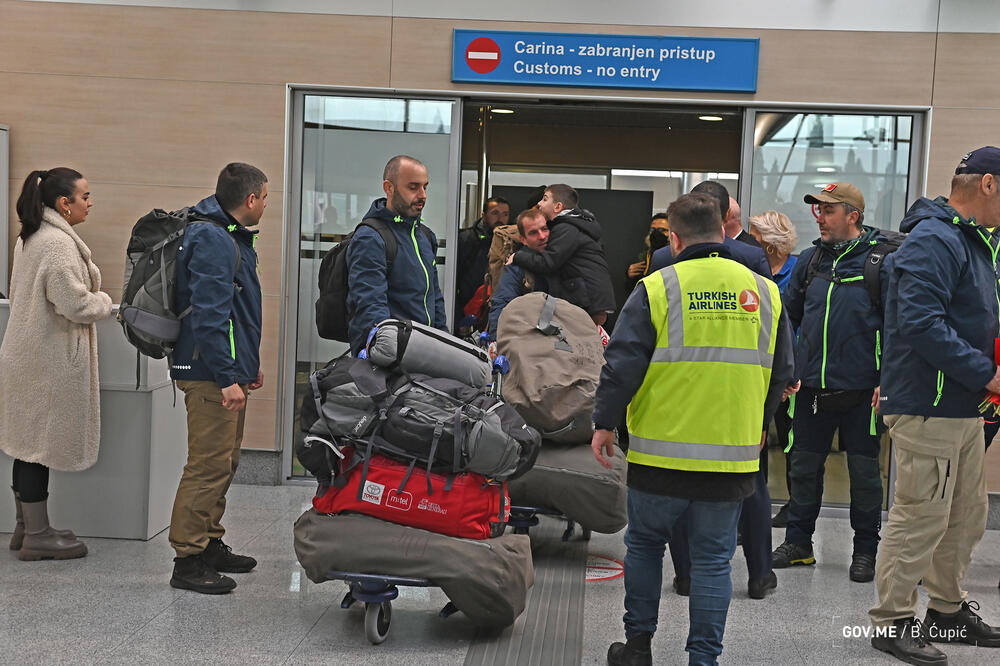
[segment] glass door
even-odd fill
[[[323,256],[358,225],[374,200],[384,196],[382,175],[385,164],[395,155],[407,154],[426,164],[429,174],[428,198],[422,217],[440,240],[437,264],[447,310],[451,313],[453,293],[458,204],[458,150],[461,107],[457,99],[423,99],[295,92],[292,100],[293,126],[289,220],[290,240],[286,276],[289,287],[285,314],[283,439],[287,477],[299,477],[306,474],[293,457],[294,444],[301,438],[296,414],[308,387],[309,374],[348,349],[346,344],[318,338],[314,305],[318,297],[318,271]]]
[[[896,231],[906,210],[920,194],[923,117],[922,113],[862,111],[854,112],[748,110],[745,121],[743,157],[744,169],[750,171],[748,179],[744,179],[741,200],[745,218],[771,210],[782,212],[790,218],[797,232],[796,254],[809,247],[819,235],[816,223],[816,209],[802,201],[806,194],[817,192],[832,182],[849,182],[860,189],[865,199],[864,225]],[[849,481],[846,456],[835,435],[833,449],[825,466],[824,506],[846,506],[850,504]],[[789,498],[785,475],[787,458],[772,431],[769,446],[769,489],[773,500],[784,502]],[[886,434],[882,439],[879,459],[883,485],[883,508],[888,508],[891,494],[890,440]]]

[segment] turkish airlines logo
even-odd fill
[[[760,304],[758,294],[748,288],[747,290],[742,291],[739,297],[739,304],[742,309],[753,314],[758,311]]]

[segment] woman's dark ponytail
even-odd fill
[[[46,171],[32,171],[24,182],[21,193],[16,203],[16,209],[21,225],[20,238],[25,241],[40,228],[45,206],[55,209],[57,200],[64,196],[72,201],[75,195],[77,181],[83,177],[78,171],[65,167],[59,167]]]

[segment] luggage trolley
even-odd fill
[[[419,587],[436,587],[435,583],[427,579],[375,574],[366,574],[338,571],[330,571],[326,573],[327,580],[341,580],[348,584],[349,589],[340,603],[342,609],[348,609],[357,601],[365,603],[365,617],[364,622],[366,638],[374,645],[381,644],[386,638],[390,628],[392,613],[391,601],[397,598],[399,594],[398,586]],[[457,607],[449,600],[439,613],[439,617],[446,618],[458,611]]]

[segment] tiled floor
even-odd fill
[[[232,594],[215,598],[169,588],[172,553],[164,532],[148,542],[88,539],[90,554],[81,561],[26,563],[0,551],[0,664],[435,664],[463,664],[475,630],[460,613],[444,621],[435,616],[446,600],[438,589],[405,588],[394,605],[391,635],[382,646],[370,646],[364,637],[360,609],[341,610],[342,583],[313,584],[304,577],[293,554],[291,527],[312,496],[309,488],[236,486],[230,491],[227,542],[261,561],[257,571],[236,577],[240,587]],[[866,612],[875,600],[874,585],[849,583],[850,528],[845,519],[820,518],[817,539],[818,566],[780,571],[778,592],[759,602],[746,597],[746,569],[741,553],[734,558],[734,593],[721,663],[736,664],[900,664],[872,649],[864,638],[843,638],[843,627],[867,626]],[[621,637],[622,581],[587,582],[584,616],[583,664],[603,664],[608,643]],[[967,583],[971,598],[980,601],[985,620],[1000,625],[1000,533],[991,530],[977,549]],[[686,664],[683,648],[687,625],[687,600],[670,592],[671,572],[668,562],[654,653],[656,664]],[[945,645],[952,664],[1000,664],[1000,651]],[[622,535],[593,535],[589,553],[622,560]]]

